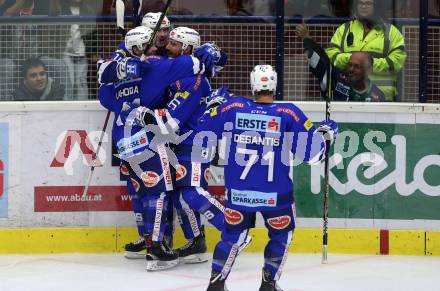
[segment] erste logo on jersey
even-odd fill
[[[242,213],[236,210],[228,208],[226,208],[224,213],[225,219],[227,223],[232,225],[236,225],[240,224],[243,220],[244,218]]]
[[[279,132],[280,130],[281,118],[276,116],[264,115],[251,114],[245,113],[237,113],[235,121],[235,128],[244,130],[249,131],[272,132]]]
[[[291,217],[287,215],[283,215],[285,216],[276,217],[267,219],[267,223],[273,228],[279,230],[286,228],[290,224],[291,220]]]
[[[276,207],[277,203],[277,192],[265,192],[255,191],[243,190],[231,189],[230,194],[230,199],[231,203],[235,205],[239,205],[249,207]]]
[[[141,178],[146,188],[147,187],[152,187],[156,186],[159,182],[160,180],[160,176],[155,172],[151,171],[147,171],[142,173]]]
[[[148,144],[148,140],[144,131],[140,131],[134,135],[127,138],[124,138],[118,141],[117,145],[118,151],[121,157],[125,157],[128,154],[136,150],[137,149],[144,147]]]

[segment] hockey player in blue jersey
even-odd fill
[[[163,98],[167,85],[179,79],[199,73],[200,62],[196,59],[185,55],[175,59],[166,59],[156,56],[146,56],[146,62],[131,59],[118,61],[113,60],[101,66],[99,78],[102,84],[100,88],[100,101],[103,106],[115,113],[115,117],[112,132],[120,156],[128,170],[133,187],[136,192],[144,197],[142,215],[147,231],[147,235],[152,241],[147,257],[147,270],[154,270],[172,267],[178,263],[177,255],[163,243],[163,236],[165,220],[163,212],[166,207],[168,199],[164,192],[173,190],[174,184],[174,174],[168,158],[166,145],[162,143],[154,143],[154,130],[150,131],[146,128],[126,123],[126,113],[134,105],[145,105],[151,108],[163,108],[166,100]],[[137,27],[127,33],[126,38],[127,49],[133,54],[137,52],[142,52],[151,36],[151,29]],[[151,123],[161,118],[163,111],[155,110],[151,115]]]
[[[169,115],[163,115],[162,124],[169,122],[169,116],[180,125],[176,129],[185,138],[173,147],[179,164],[175,165],[177,173],[177,190],[173,194],[173,201],[181,219],[181,223],[185,236],[190,242],[178,250],[179,256],[187,263],[195,263],[207,261],[205,254],[206,247],[203,233],[200,230],[200,221],[199,212],[203,213],[210,223],[221,231],[224,226],[224,208],[218,200],[213,197],[206,191],[207,185],[206,176],[209,165],[205,156],[209,151],[205,144],[194,148],[193,141],[197,131],[197,121],[206,109],[206,99],[211,90],[210,84],[205,76],[199,75],[178,80],[170,86],[170,93],[171,99],[167,107],[163,109]],[[177,57],[183,54],[189,54],[200,45],[200,36],[195,30],[185,27],[179,27],[170,32],[170,41],[167,47],[170,57]],[[212,76],[226,64],[226,55],[219,50],[214,44],[205,44],[203,49],[210,50],[216,54],[215,65],[208,75]],[[135,108],[136,122],[142,126],[148,124],[143,118],[150,115],[148,108],[141,106]],[[240,246],[242,250],[250,241],[250,237]]]
[[[166,47],[168,43],[169,32],[171,28],[171,24],[168,18],[165,15],[163,19],[155,38],[154,45],[149,49],[148,54],[160,55],[166,57],[167,55]],[[141,26],[154,30],[156,25],[160,18],[160,13],[156,13],[150,12],[145,14],[142,20]],[[125,43],[124,39],[118,46],[115,52],[111,55],[110,59],[117,60],[121,60],[126,58],[135,56],[127,49]]]
[[[128,183],[128,192],[132,198],[132,204],[140,237],[138,240],[126,244],[124,248],[125,252],[124,256],[129,259],[144,259],[146,247],[144,235],[145,235],[143,219],[140,213],[142,210],[142,201],[138,198],[136,193],[130,183]],[[165,15],[155,37],[154,45],[148,50],[147,54],[167,56],[167,52],[165,48],[168,42],[168,38],[171,24],[168,18]],[[110,58],[116,61],[120,61],[132,57],[140,57],[145,53],[129,43],[127,43],[127,47],[133,47],[130,51],[126,49],[126,41],[130,42],[130,39],[125,38],[119,45],[117,49]],[[141,32],[149,29],[153,30],[159,20],[161,13],[148,12],[142,19],[142,26],[136,28],[136,30]],[[165,239],[168,244],[172,244],[173,222],[173,210],[172,203],[170,203],[168,213],[169,217],[165,233]],[[128,169],[121,163],[121,181],[128,177]]]
[[[169,19],[165,16],[161,22],[159,30],[156,35],[155,39],[154,44],[150,53],[163,56],[167,56],[168,53],[166,47],[168,43],[169,39],[169,35],[172,27]],[[154,30],[155,27],[160,18],[161,13],[148,12],[150,13],[145,14],[142,20],[142,25],[151,29]]]
[[[118,50],[112,55],[112,61],[108,61],[101,65],[99,72],[99,81],[102,83],[113,83],[117,80],[114,78],[123,78],[124,69],[119,69],[118,74],[120,75],[115,76],[115,66],[118,68],[124,66],[130,57],[141,57],[144,53],[147,43],[153,32],[152,30],[144,25],[134,28],[127,33],[124,42],[124,51]],[[135,189],[130,181],[128,167],[121,162],[121,180],[127,181],[127,188],[128,192],[132,198],[132,207],[135,214],[136,222],[140,239],[125,245],[125,257],[131,259],[145,259],[145,252],[146,248],[145,237],[145,227],[142,213],[143,211],[143,203]],[[167,226],[165,232],[165,239],[168,244],[171,240],[172,232],[172,219],[168,219]],[[172,215],[172,206],[170,203],[168,213]],[[129,89],[120,90],[121,94],[125,92],[129,93]],[[101,89],[107,89],[112,87],[111,85],[109,86],[105,86]],[[107,75],[114,77],[109,81]],[[127,87],[130,88],[136,88],[131,91],[135,91],[137,87]]]
[[[317,162],[324,158],[326,152],[325,137],[334,141],[337,131],[336,122],[322,122],[317,129],[298,107],[290,103],[274,103],[273,98],[277,82],[277,74],[270,65],[258,65],[252,71],[250,80],[252,92],[255,96],[255,102],[243,97],[231,98],[225,103],[209,110],[200,121],[201,129],[214,132],[217,138],[225,138],[228,143],[225,170],[225,185],[227,193],[225,216],[225,229],[222,233],[221,240],[216,246],[213,256],[212,271],[208,290],[225,290],[225,281],[234,263],[238,248],[246,236],[250,228],[255,227],[255,212],[261,212],[268,230],[269,241],[264,251],[264,265],[260,291],[273,290],[281,290],[276,283],[280,277],[292,238],[295,225],[293,187],[293,182],[289,174],[291,163],[291,155],[308,163]]]
[[[179,80],[170,85],[169,90],[171,99],[167,106],[171,116],[179,120],[180,124],[179,131],[180,135],[190,134],[180,143],[175,145],[173,149],[178,160],[176,171],[176,189],[173,194],[173,203],[179,215],[181,226],[188,243],[177,250],[180,258],[186,263],[198,263],[207,261],[205,240],[204,233],[201,229],[200,210],[204,213],[209,222],[221,231],[223,229],[224,211],[224,206],[207,192],[207,183],[206,179],[209,163],[201,163],[201,159],[194,159],[195,155],[206,155],[210,150],[203,146],[193,150],[193,140],[197,131],[198,120],[206,109],[206,100],[211,91],[210,83],[205,75],[198,75]],[[167,46],[169,57],[175,58],[183,54],[192,54],[200,45],[200,36],[196,30],[186,27],[177,27],[171,31],[169,42]],[[226,64],[226,55],[219,50],[214,44],[205,44],[217,52],[218,57],[214,71],[207,74],[211,77]]]
[[[144,235],[145,235],[144,224],[141,213],[142,209],[142,202],[138,197],[136,192],[130,182],[127,185],[128,192],[131,197],[133,211],[134,211],[139,234],[140,238],[133,242],[126,244],[124,248],[125,252],[124,256],[129,259],[144,259],[146,247]],[[165,15],[156,35],[154,45],[148,50],[148,54],[160,55],[165,57],[168,54],[165,48],[168,42],[168,38],[171,24],[168,18]],[[131,44],[130,45],[130,40],[125,38],[119,45],[115,52],[110,57],[111,60],[120,61],[132,57],[141,57],[144,52]],[[148,12],[142,19],[141,27],[135,29],[140,32],[148,30],[148,29],[154,30],[156,25],[160,18],[161,13]],[[173,231],[172,226],[172,216],[173,212],[172,205],[170,205],[171,209],[169,211],[170,216],[165,235],[165,241],[172,242],[171,236]],[[121,176],[121,180],[126,180],[128,177],[128,170],[125,165],[121,164],[120,168]],[[100,66],[106,61],[102,60],[98,62],[98,66]],[[127,46],[133,49],[128,50]],[[126,41],[128,42],[126,47]]]

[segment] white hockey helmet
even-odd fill
[[[133,49],[132,51],[133,46],[136,46],[139,50],[143,51],[143,44],[148,43],[153,33],[153,30],[144,26],[139,26],[135,28],[128,31],[125,37],[125,46],[128,51],[133,55]]]
[[[254,95],[258,92],[265,90],[275,92],[277,84],[277,74],[271,65],[256,65],[250,74],[250,78],[251,90]]]
[[[193,50],[193,51],[199,47],[200,47],[200,37],[199,33],[195,30],[187,27],[179,27],[175,28],[170,32],[169,39],[172,40],[182,43],[182,50],[184,50],[190,45],[192,46]]]
[[[142,25],[151,29],[154,30],[156,25],[160,18],[161,14],[162,13],[156,13],[150,12],[146,14],[145,14],[142,20]],[[169,20],[165,15],[160,25],[160,29],[165,29],[165,28],[169,29],[171,26],[171,24]]]

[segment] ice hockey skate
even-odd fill
[[[193,264],[207,262],[208,260],[208,256],[206,252],[207,250],[206,244],[205,237],[201,234],[188,242],[187,244],[180,248],[176,250],[178,254],[180,259],[186,264]]]
[[[207,291],[228,291],[228,290],[225,284],[225,280],[221,280],[220,277],[221,277],[221,273],[213,271],[212,272],[211,277],[209,283],[209,287],[208,285]]]
[[[283,291],[278,285],[275,280],[270,279],[271,273],[270,275],[270,271],[263,268],[262,279],[261,285],[260,286],[259,291]]]
[[[142,237],[137,240],[138,241],[132,242],[131,242],[125,245],[125,252],[124,257],[128,259],[145,259],[146,253],[146,244],[145,239]]]
[[[147,271],[154,271],[168,269],[176,266],[179,262],[179,258],[176,252],[172,251],[164,242],[158,243],[160,242],[153,242],[151,247],[148,248],[146,257],[147,263]]]

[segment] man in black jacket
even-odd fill
[[[39,58],[30,58],[23,63],[21,73],[23,79],[18,87],[13,94],[13,100],[18,101],[54,100],[62,100],[64,96],[65,92],[64,86],[59,83],[48,76],[45,64]]]

